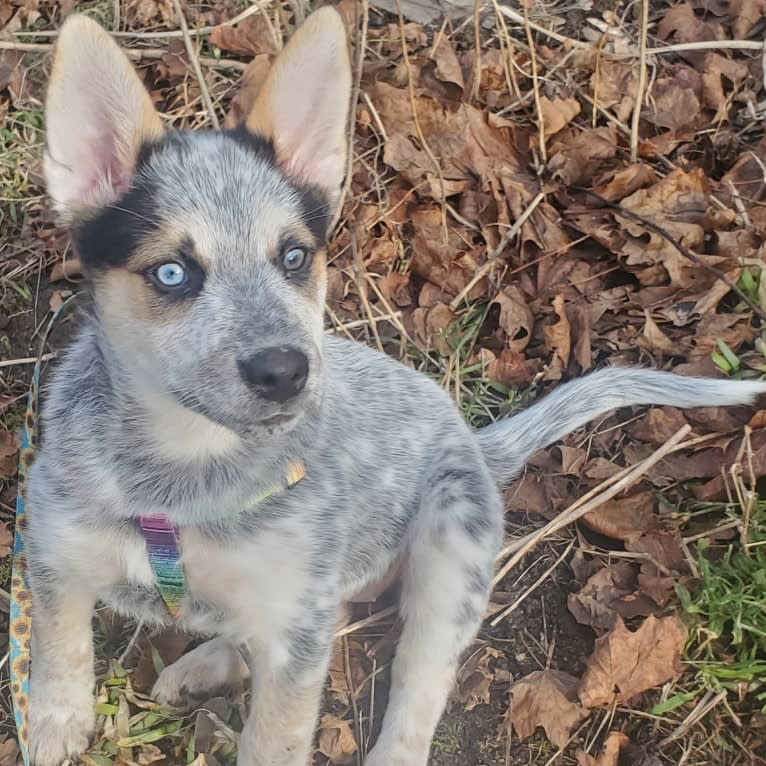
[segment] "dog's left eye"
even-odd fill
[[[162,286],[169,288],[174,288],[183,286],[187,280],[187,275],[185,267],[178,263],[174,262],[169,262],[160,265],[153,270],[153,275],[158,283]]]
[[[286,271],[293,272],[300,270],[309,262],[309,254],[306,249],[299,247],[291,247],[285,251],[282,261]]]

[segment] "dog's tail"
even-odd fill
[[[766,382],[686,377],[648,369],[608,368],[566,383],[523,411],[479,430],[478,438],[493,477],[500,483],[507,483],[517,476],[530,456],[536,451],[547,446],[590,421],[619,407],[654,404],[680,407],[717,406],[752,404],[759,395],[766,394]]]

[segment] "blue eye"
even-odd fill
[[[297,247],[293,247],[286,251],[283,257],[283,266],[288,271],[296,271],[302,268],[306,263],[308,255],[305,249]]]
[[[174,262],[169,262],[161,265],[153,271],[157,281],[163,286],[168,287],[178,287],[184,284],[187,280],[186,270],[181,264]]]

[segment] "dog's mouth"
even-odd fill
[[[289,413],[277,413],[259,421],[259,425],[271,427],[285,425],[296,419],[297,415],[296,413],[291,414]]]

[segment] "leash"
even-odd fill
[[[20,452],[13,552],[9,628],[9,656],[11,693],[19,747],[24,766],[30,766],[29,751],[29,684],[31,661],[30,651],[32,627],[31,593],[26,562],[25,532],[26,528],[26,496],[27,474],[38,445],[38,413],[40,381],[44,349],[55,322],[67,313],[76,298],[77,293],[66,300],[52,316],[41,339],[39,354],[33,370],[27,401]],[[186,585],[180,550],[179,531],[164,514],[139,517],[139,525],[145,541],[150,565],[154,573],[158,590],[173,621],[177,619],[182,606]],[[300,482],[307,475],[303,461],[296,461],[289,464],[283,480],[263,490],[249,500],[248,509],[268,498],[280,493]]]
[[[26,564],[25,541],[26,513],[26,492],[27,474],[38,442],[38,402],[43,352],[53,326],[71,307],[78,294],[67,299],[52,316],[42,337],[38,356],[34,367],[28,395],[23,427],[18,474],[18,490],[16,506],[11,586],[9,629],[9,657],[11,693],[19,747],[24,766],[30,766],[28,739],[30,652],[32,623],[31,614],[31,594]]]

